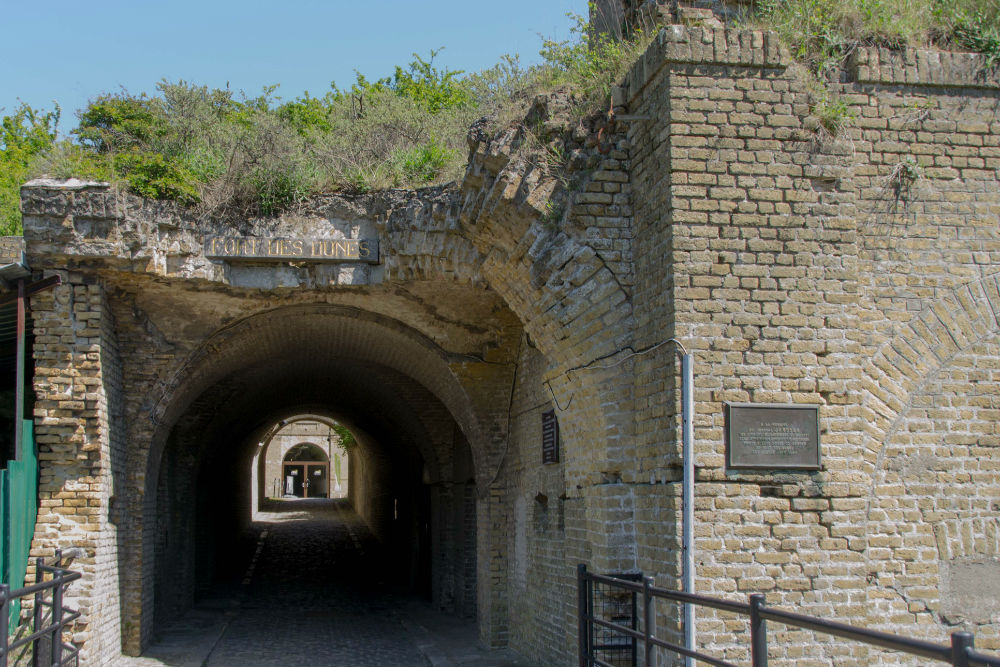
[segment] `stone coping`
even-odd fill
[[[931,49],[916,49],[896,50],[880,47],[863,47],[856,50],[849,63],[849,71],[859,83],[876,83],[1000,89],[1000,69],[987,69],[986,57],[980,53],[943,51]]]
[[[664,26],[625,77],[621,85],[614,93],[616,105],[627,105],[639,95],[644,87],[662,67],[670,63],[783,70],[793,64],[794,60],[775,32],[708,26],[675,25]],[[934,49],[913,49],[895,50],[882,47],[858,47],[848,61],[846,69],[849,80],[861,83],[870,83],[1000,89],[1000,68],[988,69],[986,57],[980,53],[943,51]]]
[[[77,190],[97,189],[106,190],[110,188],[110,182],[84,180],[76,178],[59,179],[44,177],[31,180],[20,187],[24,189]]]

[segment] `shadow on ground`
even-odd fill
[[[479,649],[476,624],[439,613],[426,602],[387,583],[384,553],[363,522],[344,499],[272,500],[254,518],[242,578],[221,583],[184,616],[163,629],[141,658],[122,658],[117,667],[206,667],[237,665],[251,667],[369,665],[528,665],[511,651]]]

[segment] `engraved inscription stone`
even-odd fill
[[[379,263],[378,239],[277,239],[242,237],[213,237],[205,240],[205,254],[207,258],[231,261],[273,261],[292,260],[318,262],[362,262],[374,264]]]
[[[726,441],[727,467],[754,469],[797,469],[820,470],[819,427],[819,406],[762,404],[726,403]]]

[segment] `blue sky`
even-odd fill
[[[434,64],[473,72],[495,63],[504,53],[518,53],[525,63],[537,62],[540,36],[568,39],[572,23],[567,12],[586,13],[586,0],[503,0],[499,2],[447,0],[428,2],[394,0],[310,0],[260,1],[171,0],[167,2],[101,0],[94,2],[51,0],[40,4],[19,0],[4,4],[5,35],[0,40],[0,115],[10,114],[22,100],[33,107],[51,109],[55,100],[64,110],[60,130],[67,131],[76,125],[75,112],[91,98],[106,91],[153,92],[161,79],[194,83],[256,94],[266,85],[281,84],[277,94],[286,100],[306,92],[322,96],[333,80],[343,87],[353,82],[355,68],[370,78],[390,75],[396,64],[408,64],[414,51],[426,58],[430,50],[445,47]]]

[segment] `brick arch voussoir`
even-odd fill
[[[558,179],[524,158],[512,155],[518,144],[518,130],[511,127],[473,155],[467,175],[460,219],[466,234],[483,257],[482,272],[489,285],[503,297],[543,353],[569,367],[585,365],[594,358],[606,356],[622,348],[625,332],[630,329],[632,315],[631,296],[583,235],[569,225],[550,220],[549,203],[559,183]],[[594,337],[580,324],[600,320],[604,329],[620,329],[620,335]]]
[[[565,220],[552,221],[549,203],[560,182],[547,171],[530,162],[517,152],[519,137],[517,128],[510,128],[492,139],[478,143],[473,153],[463,188],[463,201],[459,219],[463,229],[482,257],[481,271],[489,286],[503,298],[535,345],[551,364],[547,383],[557,410],[572,419],[570,412],[587,411],[595,433],[603,432],[611,439],[630,427],[627,420],[606,397],[622,390],[621,378],[609,373],[572,372],[591,368],[605,360],[623,358],[631,349],[631,333],[634,328],[631,296],[583,233]]]
[[[938,299],[929,304],[910,320],[896,336],[882,345],[863,369],[862,382],[862,402],[867,434],[864,457],[873,490],[884,464],[883,460],[886,444],[903,420],[910,405],[911,398],[928,379],[936,375],[952,358],[993,333],[1000,331],[1000,272],[957,286],[945,299]]]

